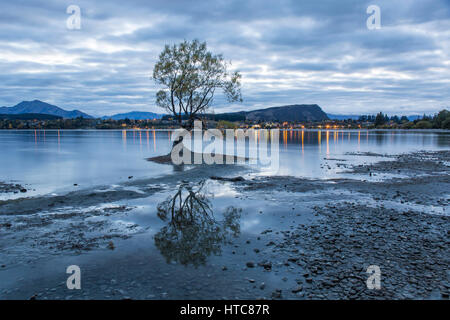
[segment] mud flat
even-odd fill
[[[406,299],[448,298],[450,289],[448,268],[450,261],[449,241],[450,219],[448,211],[450,183],[449,167],[450,151],[438,152],[424,152],[400,155],[393,161],[383,161],[370,165],[360,165],[353,167],[349,175],[365,173],[368,179],[375,174],[393,174],[401,172],[407,177],[375,182],[346,179],[337,179],[325,182],[282,177],[262,178],[256,181],[248,182],[241,187],[245,190],[286,190],[293,193],[307,192],[314,189],[327,194],[333,189],[342,194],[351,194],[350,199],[327,201],[313,208],[319,218],[315,224],[295,226],[291,229],[281,231],[283,238],[268,244],[284,263],[284,267],[299,266],[305,270],[304,276],[297,279],[298,285],[285,295],[289,297],[293,293],[299,296],[316,299]],[[383,280],[381,290],[369,290],[366,285],[367,275],[366,270],[372,264],[380,267]],[[262,261],[260,265],[273,264],[277,261]],[[273,295],[279,297],[280,289]]]
[[[5,193],[17,193],[21,192],[23,193],[27,192],[27,189],[21,185],[19,184],[0,182],[0,194]]]
[[[115,187],[106,186],[55,196],[21,198],[0,202],[0,258],[0,279],[7,283],[0,287],[0,298],[73,299],[103,298],[108,299],[219,299],[223,298],[300,299],[448,299],[450,289],[448,268],[450,260],[450,218],[448,212],[450,181],[450,151],[420,152],[390,157],[369,165],[347,165],[341,179],[320,180],[281,176],[261,176],[238,166],[199,166],[167,177],[129,181]],[[174,242],[156,246],[154,239],[165,240],[161,233],[170,226],[160,206],[182,185],[191,196],[202,181],[209,181],[218,191],[210,202],[215,214],[230,205],[239,209],[240,228],[236,222],[232,225],[237,236],[191,253],[192,246]],[[84,282],[82,292],[67,292],[64,270],[59,276],[49,272],[44,277],[30,276],[28,269],[39,270],[44,269],[42,261],[51,258],[54,264],[77,261],[82,265],[89,280]],[[367,268],[372,265],[379,266],[381,271],[381,289],[368,289],[366,283],[368,277]],[[160,219],[145,221],[157,215],[143,214],[157,206]],[[204,263],[195,266],[182,261],[191,261],[199,255]],[[197,241],[201,234],[191,234],[187,241]],[[200,197],[202,205],[208,197],[206,193]]]

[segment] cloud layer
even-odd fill
[[[154,105],[157,88],[150,79],[153,66],[164,44],[194,39],[207,41],[210,50],[223,54],[243,76],[243,104],[229,105],[218,95],[214,105],[215,112],[252,109],[293,103],[318,103],[326,112],[350,114],[373,113],[381,110],[390,114],[431,113],[450,105],[450,4],[448,0],[409,0],[339,1],[331,0],[309,1],[214,0],[206,1],[173,0],[89,1],[29,0],[4,2],[0,14],[0,105],[11,106],[23,100],[40,99],[68,109],[77,108],[94,116],[136,110],[162,112]],[[81,8],[81,30],[68,30],[66,26],[66,8],[73,3]],[[371,31],[366,27],[367,7],[376,3],[381,9],[381,29]]]

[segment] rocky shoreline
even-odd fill
[[[27,189],[21,185],[19,184],[0,182],[0,194],[5,193],[17,193],[21,192],[22,193],[26,193],[27,191]]]
[[[324,182],[282,177],[263,178],[241,184],[242,190],[284,190],[288,192],[298,193],[314,191],[328,193],[333,189],[342,194],[347,193],[353,195],[351,200],[344,196],[341,201],[335,199],[313,207],[318,219],[314,224],[292,226],[287,230],[280,230],[281,239],[268,242],[267,247],[281,260],[286,271],[294,266],[304,275],[296,279],[297,285],[287,291],[280,288],[274,291],[272,297],[278,298],[294,296],[311,299],[448,299],[450,291],[449,273],[450,255],[450,217],[446,210],[449,204],[450,172],[447,164],[450,159],[450,151],[438,152],[422,152],[397,156],[396,161],[384,161],[371,165],[359,165],[352,168],[352,173],[390,173],[401,171],[409,177],[401,179],[392,179],[380,182],[372,182],[343,179]],[[382,285],[380,290],[369,290],[366,285],[368,275],[366,271],[370,265],[378,265],[381,270]],[[279,262],[263,260],[257,264],[265,270]],[[433,207],[443,208],[437,214],[433,213]]]

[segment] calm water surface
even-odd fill
[[[113,203],[100,203],[92,207],[66,207],[34,214],[0,216],[0,223],[10,223],[15,229],[2,237],[0,243],[0,260],[6,267],[0,270],[0,298],[27,299],[35,293],[40,293],[39,298],[80,298],[117,299],[129,294],[133,298],[171,299],[232,297],[239,298],[256,298],[264,292],[246,280],[250,278],[268,285],[264,293],[267,297],[276,288],[295,285],[299,272],[260,272],[258,268],[242,269],[246,262],[270,259],[277,261],[270,250],[265,252],[259,238],[265,229],[287,230],[294,225],[312,223],[316,218],[311,204],[322,204],[325,196],[328,200],[345,198],[346,194],[330,191],[326,194],[274,192],[263,194],[249,191],[242,194],[229,183],[207,180],[205,184],[196,182],[175,183],[147,197],[121,200]],[[52,131],[0,131],[0,181],[21,183],[30,190],[25,196],[51,193],[63,194],[69,190],[104,185],[113,188],[131,176],[135,179],[175,175],[174,167],[146,161],[148,157],[166,154],[171,150],[171,131],[145,130],[104,131],[58,130]],[[345,131],[289,130],[279,132],[279,170],[256,166],[250,168],[248,175],[273,174],[325,179],[342,176],[348,165],[388,159],[378,154],[395,154],[424,150],[449,149],[450,135],[444,132],[406,131]],[[83,289],[76,293],[68,292],[65,286],[67,265],[78,264],[83,270]],[[113,233],[120,236],[133,235],[130,239],[113,238],[116,250],[106,249],[107,240],[101,240]],[[83,254],[69,248],[73,243],[92,244],[99,250],[82,250]],[[124,211],[119,210],[107,215],[97,213],[108,207],[127,207]],[[219,175],[229,171],[226,167],[220,173],[212,167],[210,172],[200,167],[202,174]],[[272,232],[263,241],[282,237],[282,233]],[[24,196],[20,194],[3,194],[0,199]],[[253,249],[259,246],[262,253],[258,254]],[[57,245],[70,246],[62,251]],[[421,208],[425,213],[435,208]],[[192,177],[197,171],[186,172]],[[175,217],[170,209],[177,208]]]
[[[136,178],[153,177],[173,173],[173,167],[145,161],[149,157],[166,154],[171,150],[171,131],[163,130],[40,130],[13,131],[5,130],[0,132],[0,181],[23,183],[35,193],[63,192],[74,188],[74,184],[85,187],[117,183],[127,180],[130,175]],[[333,130],[288,130],[280,132],[279,150],[280,158],[278,169],[256,167],[256,173],[267,174],[290,175],[311,178],[333,178],[343,170],[340,166],[329,166],[330,162],[354,163],[369,160],[374,157],[356,157],[350,153],[362,153],[367,152],[383,154],[395,154],[423,150],[433,150],[448,149],[450,145],[450,135],[445,132],[403,131],[377,131],[355,130],[351,131]]]

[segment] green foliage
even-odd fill
[[[446,128],[444,125],[445,121],[449,119],[450,119],[450,111],[449,111],[445,109],[441,111],[433,118],[433,123],[435,128],[449,129],[448,127]]]
[[[441,128],[444,129],[450,129],[450,117],[447,117],[442,123]]]
[[[422,120],[418,122],[417,122],[414,127],[416,129],[430,129],[434,126],[433,125],[430,121],[426,120]]]
[[[401,126],[402,129],[412,129],[414,127],[414,123],[412,122],[407,121],[409,122],[404,122]]]
[[[374,127],[379,128],[395,128],[399,127],[403,129],[433,129],[431,128],[440,129],[449,129],[449,121],[447,121],[450,117],[450,111],[444,109],[434,116],[428,116],[424,114],[422,118],[417,120],[411,121],[410,122],[406,116],[397,117],[399,116],[393,116],[389,118],[381,112],[374,116],[361,116],[358,120],[363,122],[365,121],[374,122]]]
[[[235,123],[228,121],[224,120],[220,120],[217,125],[218,128],[229,129],[236,129],[238,127]]]
[[[399,117],[395,115],[396,116],[391,117],[390,120],[397,124],[400,124],[401,122]]]
[[[41,120],[20,120],[0,119],[0,129],[114,129],[137,128],[145,129],[163,125],[158,121],[154,121],[150,119],[146,120],[131,120],[127,119],[123,120],[101,119],[96,119],[76,118],[74,119]]]
[[[153,79],[159,85],[163,86],[163,89],[159,90],[156,95],[156,104],[167,111],[175,117],[181,125],[183,115],[187,115],[189,121],[188,125],[192,125],[198,114],[204,113],[207,108],[211,105],[214,97],[215,92],[218,88],[224,93],[229,102],[242,101],[240,86],[241,74],[237,72],[229,74],[227,70],[229,65],[220,54],[216,55],[207,50],[206,42],[200,43],[197,39],[191,42],[185,41],[177,45],[166,46],[159,56],[159,60],[155,65],[153,72]]]
[[[404,116],[403,115],[400,119],[401,123],[405,123],[410,121],[409,120],[408,117]]]
[[[385,124],[386,120],[385,117],[382,112],[381,112],[376,115],[374,125],[376,126],[380,126],[384,124]]]

